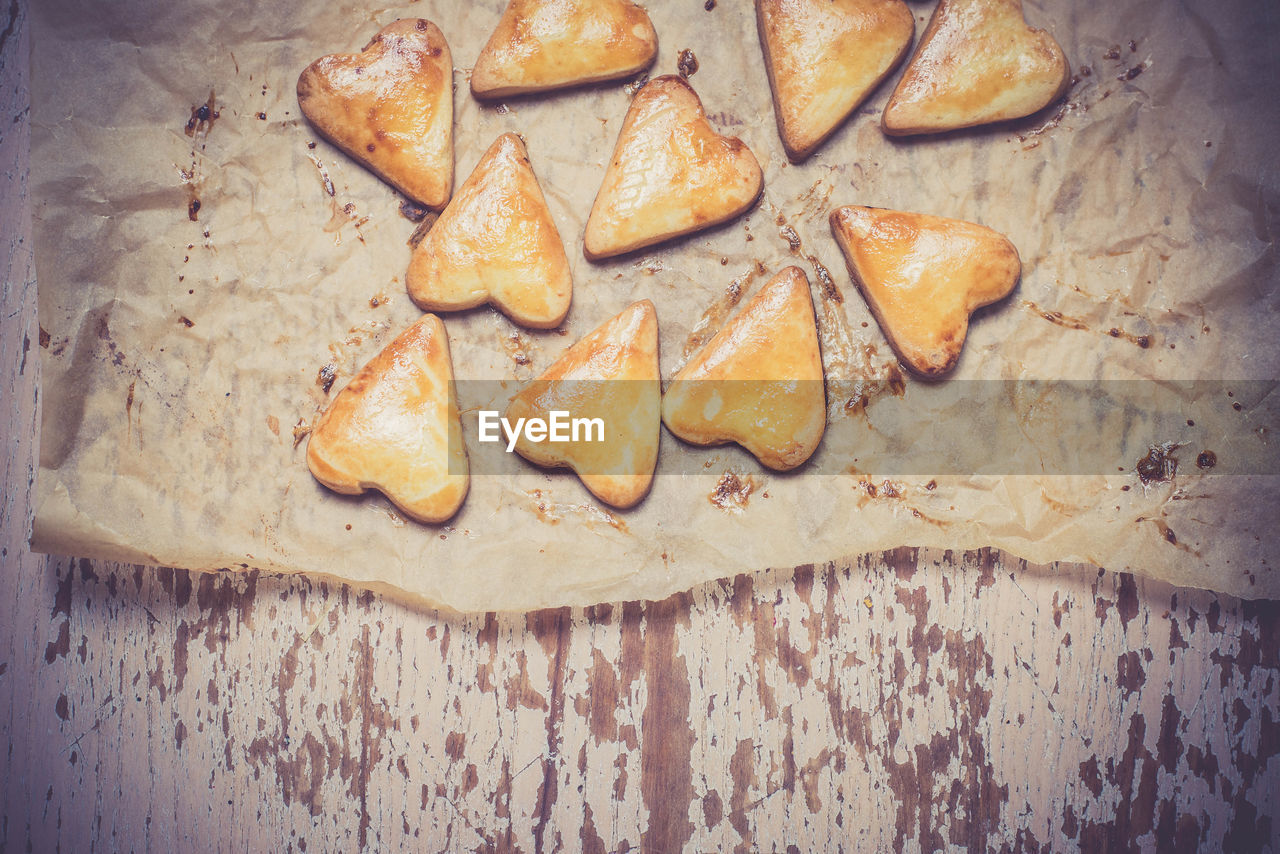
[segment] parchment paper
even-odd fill
[[[483,107],[470,96],[466,74],[501,13],[502,1],[409,3],[47,0],[33,5],[33,167],[44,409],[33,546],[45,550],[191,568],[249,567],[321,573],[459,609],[519,609],[666,595],[712,578],[905,545],[1002,549],[1035,562],[1081,561],[1249,597],[1277,597],[1275,395],[1256,383],[1234,433],[1217,439],[1252,459],[1206,472],[1193,463],[1212,437],[1145,433],[1141,412],[1124,417],[1135,452],[1126,465],[1073,474],[884,473],[866,469],[858,448],[914,441],[909,422],[877,420],[889,399],[916,408],[920,426],[950,424],[937,387],[898,377],[891,352],[850,280],[826,222],[835,205],[867,204],[976,220],[1007,234],[1021,251],[1025,273],[1013,296],[976,317],[954,380],[1272,380],[1278,377],[1276,236],[1280,205],[1274,137],[1280,126],[1277,6],[1263,3],[1026,3],[1029,22],[1052,30],[1079,76],[1064,103],[1020,123],[932,138],[886,139],[877,121],[897,74],[809,162],[790,166],[779,142],[751,4],[743,0],[649,2],[662,49],[652,74],[674,73],[680,50],[693,49],[700,67],[691,79],[718,130],[743,138],[765,166],[764,199],[746,219],[636,256],[593,265],[581,256],[582,229],[630,98],[620,83]],[[391,189],[322,140],[300,116],[293,89],[300,69],[323,53],[356,50],[396,17],[429,17],[446,33],[455,59],[457,183],[501,131],[521,132],[572,260],[576,293],[562,330],[528,333],[487,308],[445,317],[458,380],[531,380],[571,343],[637,298],[652,298],[659,312],[663,375],[669,378],[695,341],[731,314],[726,288],[736,281],[746,297],[786,264],[799,263],[813,282],[829,386],[831,436],[820,465],[785,477],[767,473],[739,449],[695,450],[664,433],[660,476],[646,502],[626,513],[599,507],[570,472],[476,475],[463,511],[445,527],[405,522],[383,497],[339,498],[313,481],[296,438],[357,369],[420,314],[403,292],[412,224]],[[1172,478],[1142,482],[1134,468],[1146,443],[1168,443],[1179,464]],[[1187,407],[1229,413],[1232,399],[1187,400]],[[316,375],[332,362],[337,381],[327,394]],[[921,33],[933,4],[912,3]]]

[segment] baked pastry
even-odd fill
[[[682,440],[703,446],[737,442],[772,470],[791,470],[806,461],[818,447],[825,429],[825,386],[809,280],[801,269],[791,265],[775,276],[673,377],[662,400],[662,419],[670,431]]]
[[[585,230],[585,255],[592,260],[619,255],[730,220],[747,210],[757,200],[764,183],[759,163],[741,139],[720,136],[708,122],[702,103],[690,85],[677,75],[656,77],[637,92],[627,114],[600,189],[596,197]]]
[[[1058,42],[1046,31],[1029,27],[1024,20],[1021,0],[940,0],[916,51],[884,110],[882,124],[885,133],[899,135],[939,132],[1023,117],[1042,109],[1065,93],[1071,76],[1068,62]]]
[[[776,119],[783,146],[792,162],[801,162],[823,143],[906,56],[914,33],[914,16],[903,0],[756,0],[758,31],[774,99]]]
[[[476,98],[493,99],[629,77],[649,67],[657,55],[657,35],[645,10],[629,0],[511,0],[477,60],[471,76],[471,89]]]
[[[848,205],[834,210],[829,218],[836,240],[846,257],[850,273],[889,342],[907,368],[924,377],[936,378],[950,371],[958,361],[972,311],[1009,295],[1020,277],[1021,267],[1018,251],[1007,238],[989,228],[968,222],[927,215]]]
[[[575,343],[537,379],[521,390],[513,399],[503,416],[512,424],[519,418],[548,418],[553,411],[567,412],[571,418],[598,419],[603,423],[599,434],[593,434],[588,425],[577,441],[532,442],[522,433],[514,449],[529,461],[542,466],[567,466],[576,472],[587,489],[601,501],[624,510],[638,503],[650,489],[657,460],[660,432],[660,388],[657,316],[650,300],[638,301]]]
[[[371,488],[382,492],[407,515],[422,522],[441,522],[453,516],[463,502],[469,487],[469,468],[452,381],[452,369],[445,327],[438,317],[427,314],[399,335],[341,390],[315,424],[308,441],[306,456],[311,473],[325,486],[341,494],[355,495]]]
[[[431,22],[420,19],[402,19],[381,30],[359,54],[332,54],[314,61],[300,75],[296,89],[301,110],[318,132],[413,200],[439,210],[449,201],[453,180],[453,86],[451,54],[442,32]]]
[[[489,302],[520,325],[536,328],[552,328],[560,324],[569,309],[572,292],[570,268],[562,242],[528,158],[526,147],[519,136],[506,132],[492,144],[425,237],[413,251],[406,278],[409,295],[425,311],[445,311],[467,309]]]

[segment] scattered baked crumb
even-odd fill
[[[1178,446],[1173,443],[1165,443],[1160,445],[1151,445],[1147,454],[1136,463],[1136,473],[1143,484],[1147,485],[1153,482],[1171,482],[1177,471],[1177,460],[1171,454]]]
[[[686,79],[694,75],[699,70],[699,64],[695,54],[692,50],[686,48],[680,52],[677,64],[678,71],[681,77]]]
[[[336,379],[337,373],[336,366],[332,363],[327,363],[318,371],[317,382],[326,394],[330,391]]]
[[[405,199],[400,202],[399,211],[407,220],[416,223],[423,222],[429,211],[427,207],[411,199]]]
[[[639,90],[649,82],[649,76],[647,73],[640,76],[640,77],[624,86],[624,90],[629,97],[633,97]]]
[[[295,449],[311,431],[311,427],[303,418],[299,418],[297,424],[293,427],[292,431],[294,442]]]
[[[747,507],[751,495],[758,486],[756,479],[750,475],[739,475],[732,472],[725,472],[708,498],[711,504],[722,510],[733,512],[739,512]]]

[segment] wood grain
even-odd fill
[[[1030,567],[997,554],[899,551],[822,566],[738,576],[656,603],[629,603],[519,615],[452,616],[414,611],[346,587],[251,572],[208,574],[34,555],[25,547],[37,436],[38,347],[28,194],[25,6],[11,0],[0,16],[0,229],[6,252],[0,336],[0,418],[4,427],[0,569],[0,851],[189,850],[817,851],[908,850],[1275,850],[1280,829],[1280,606],[1179,589],[1080,566]]]

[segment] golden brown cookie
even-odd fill
[[[824,142],[905,57],[914,35],[914,18],[903,0],[756,0],[758,30],[773,93],[779,134],[789,158],[794,162],[802,161]]]
[[[490,147],[423,240],[414,248],[406,278],[409,295],[426,311],[462,310],[490,302],[518,324],[535,328],[552,328],[560,324],[569,309],[572,293],[571,274],[564,247],[530,163],[524,143],[515,133],[500,136]]]
[[[748,450],[764,465],[775,470],[791,470],[806,461],[817,449],[825,429],[825,389],[817,330],[808,278],[800,268],[792,266],[781,271],[674,376],[662,399],[662,419],[670,431],[681,439],[701,446],[736,442]]]
[[[452,384],[452,368],[444,324],[430,313],[400,334],[341,390],[315,424],[307,445],[307,463],[313,475],[325,486],[341,494],[357,495],[370,488],[379,490],[410,517],[425,522],[441,522],[453,516],[463,502],[469,487],[468,461]]]
[[[757,159],[740,139],[722,136],[713,129],[694,90],[684,79],[669,74],[650,81],[636,94],[628,112],[585,229],[585,255],[592,260],[619,255],[730,220],[750,208],[763,188],[763,175]]]
[[[302,112],[323,136],[409,197],[436,210],[448,203],[453,184],[453,106],[452,59],[444,36],[433,23],[420,19],[400,19],[379,32],[359,54],[332,54],[316,60],[301,73],[296,89]]]
[[[1069,64],[1056,40],[1046,31],[1029,27],[1024,20],[1021,0],[940,0],[916,51],[884,110],[882,124],[885,133],[899,135],[939,132],[1028,116],[1053,102],[1067,90],[1070,76]]]
[[[476,63],[471,76],[471,89],[476,98],[493,99],[629,77],[651,66],[657,52],[657,35],[645,10],[629,0],[511,0]]]
[[[567,466],[577,473],[585,487],[601,501],[624,510],[638,503],[650,489],[657,460],[660,432],[660,388],[657,315],[650,300],[635,303],[575,343],[537,379],[518,392],[503,416],[513,424],[517,418],[548,418],[553,411],[568,413],[569,418],[600,419],[598,434],[588,425],[578,435],[578,441],[531,442],[522,434],[514,449],[525,458],[541,466]]]
[[[889,342],[907,367],[925,377],[936,378],[950,371],[958,361],[973,310],[1009,295],[1021,275],[1019,252],[1007,238],[989,228],[964,221],[857,206],[844,206],[833,211],[829,218],[835,236],[846,257],[849,271]]]

